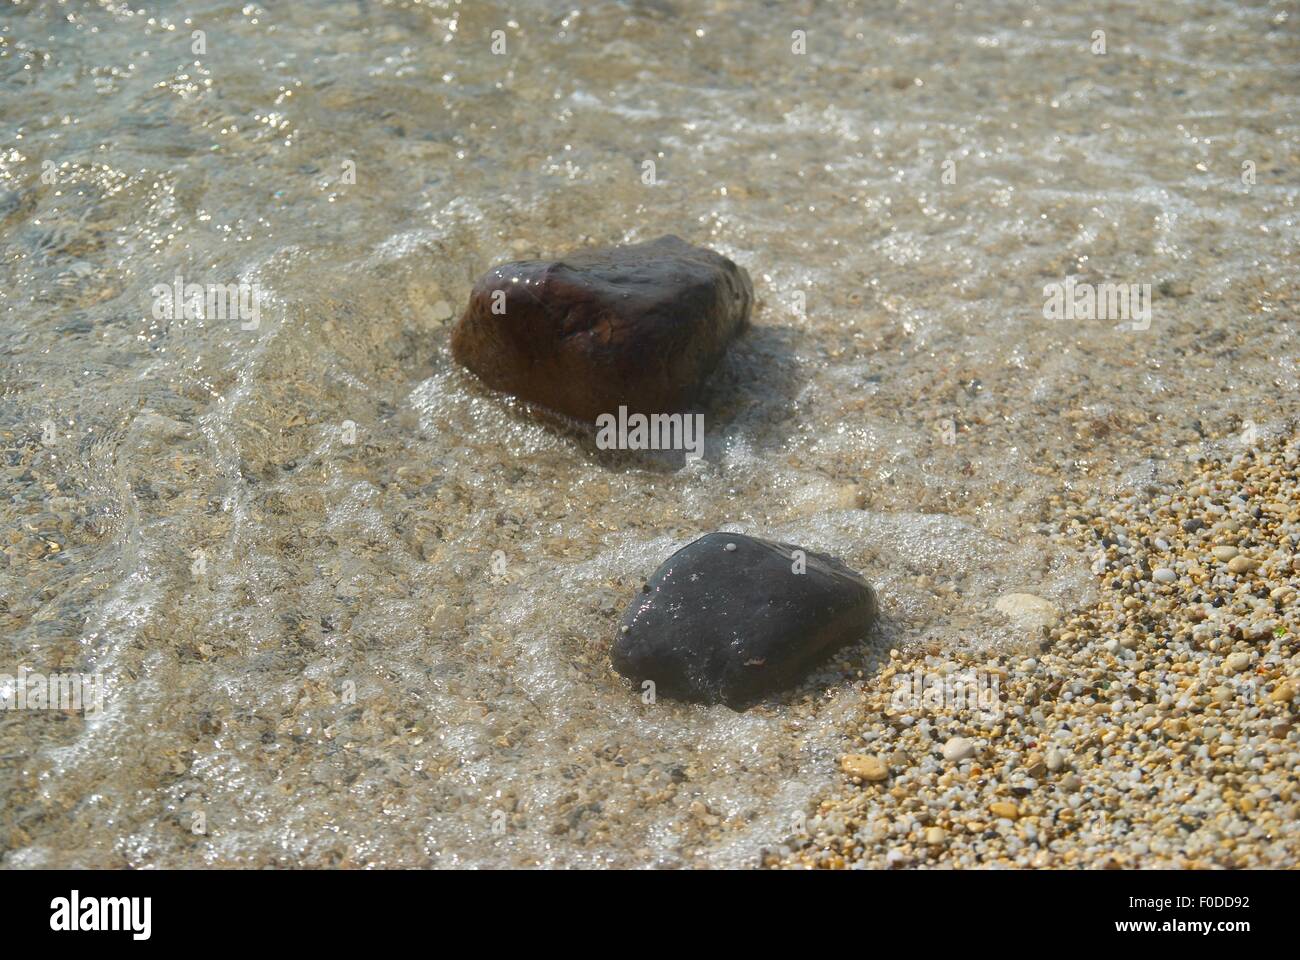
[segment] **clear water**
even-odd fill
[[[1297,31],[1289,3],[921,4],[593,3],[298,3],[19,3],[0,10],[0,377],[0,431],[6,474],[0,514],[0,666],[105,673],[106,709],[88,717],[33,711],[0,713],[0,848],[5,866],[361,865],[727,865],[752,863],[833,775],[855,681],[894,645],[1002,650],[1030,643],[992,609],[998,595],[1027,590],[1067,608],[1089,600],[1089,563],[1046,536],[1069,508],[1050,498],[1076,490],[1097,501],[1171,474],[1210,443],[1296,415]],[[759,301],[755,325],[714,378],[706,461],[688,469],[613,460],[481,389],[450,362],[447,334],[474,277],[498,261],[669,233],[718,249],[750,269]],[[718,527],[781,538],[836,555],[876,583],[886,613],[879,632],[789,694],[747,712],[641,700],[607,665],[616,618],[637,585],[677,546]],[[1153,286],[1150,329],[1044,318],[1044,286],[1065,279]],[[201,284],[256,283],[262,293],[256,330],[224,316],[154,317],[152,289],[177,275]]]

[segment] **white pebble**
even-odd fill
[[[942,749],[942,754],[945,759],[951,762],[957,762],[968,758],[974,754],[974,744],[966,738],[960,737],[953,737],[946,742]]]

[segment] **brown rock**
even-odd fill
[[[645,415],[689,410],[731,340],[748,322],[753,296],[748,273],[725,257],[669,235],[647,243],[578,251],[559,260],[518,261],[495,267],[475,284],[467,309],[451,335],[452,355],[491,387],[591,423],[602,413],[617,414],[620,406]]]

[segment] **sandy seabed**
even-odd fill
[[[11,5],[0,15],[5,143],[0,159],[0,463],[0,675],[27,668],[105,676],[102,711],[0,711],[0,861],[6,866],[752,866],[758,864],[1294,863],[1294,605],[1295,547],[1297,44],[1293,11],[1284,4],[1120,3],[1107,5],[638,3],[330,3],[272,5]],[[749,269],[757,298],[753,328],[732,346],[709,386],[704,459],[688,468],[614,458],[481,388],[450,360],[447,334],[476,277],[500,261],[671,233],[717,250]],[[745,711],[642,699],[608,665],[619,612],[644,580],[675,548],[718,528],[791,542],[838,557],[878,588],[881,626],[788,691]],[[896,676],[954,663],[998,672],[1000,717],[890,714]],[[188,282],[258,284],[259,318],[159,315],[152,290],[180,275]],[[1048,315],[1049,290],[1066,283],[1150,286],[1150,320]],[[1236,572],[1213,548],[1232,547],[1254,567]]]

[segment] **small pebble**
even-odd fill
[[[1294,681],[1288,679],[1279,684],[1272,692],[1269,697],[1270,701],[1276,703],[1283,703],[1290,702],[1296,696],[1296,685]]]
[[[888,768],[881,760],[873,756],[858,754],[849,754],[841,759],[841,769],[849,776],[858,778],[866,782],[877,782],[885,780],[888,776]]]
[[[973,755],[975,748],[971,741],[962,737],[953,737],[946,742],[942,749],[942,754],[945,760],[952,762],[957,762],[967,759]]]
[[[1020,815],[1020,808],[1014,803],[1006,801],[999,801],[989,805],[989,812],[998,818],[1002,818],[1014,820],[1018,819]]]
[[[1256,567],[1256,563],[1252,559],[1239,555],[1230,560],[1227,565],[1230,572],[1234,574],[1241,574],[1250,572]]]
[[[1239,673],[1248,668],[1250,663],[1250,655],[1242,650],[1231,654],[1225,659],[1224,664],[1226,670],[1231,673]]]
[[[995,604],[995,609],[1002,613],[1022,629],[1035,629],[1042,626],[1054,624],[1059,618],[1059,609],[1052,602],[1033,594],[1023,593],[1012,593],[1000,597]]]

